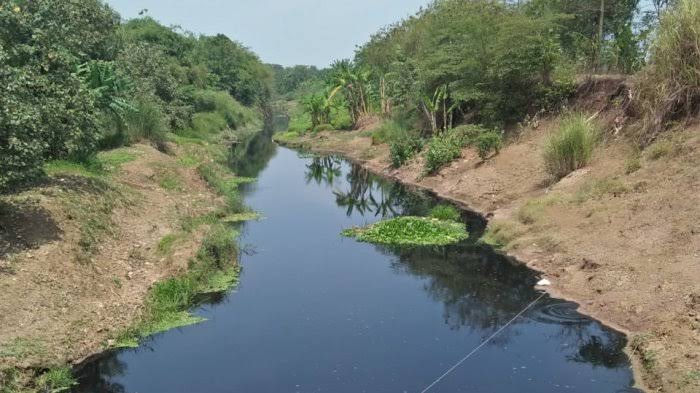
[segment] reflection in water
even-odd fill
[[[476,336],[480,340],[492,334],[539,295],[532,288],[538,278],[536,273],[508,257],[499,254],[478,242],[479,232],[483,230],[483,220],[465,213],[464,217],[472,236],[469,240],[453,246],[401,248],[369,245],[386,257],[390,264],[392,277],[410,278],[422,286],[422,291],[442,308],[442,323],[450,331],[465,337]],[[627,370],[629,362],[623,351],[626,342],[623,336],[576,312],[576,304],[546,297],[490,343],[489,347],[502,348],[518,344],[536,352],[542,348],[529,348],[520,337],[532,337],[532,331],[547,332],[546,342],[551,342],[555,352],[539,352],[550,364],[558,362],[547,357],[609,370]],[[346,211],[347,215],[362,219],[366,217],[388,217],[398,215],[425,215],[436,202],[434,198],[424,193],[410,191],[398,184],[380,179],[356,165],[349,166],[345,161],[334,157],[299,158],[305,167],[306,183],[324,186],[320,188],[327,194],[332,191],[337,205]],[[80,381],[78,392],[124,393],[126,389],[113,381],[126,374],[127,365],[119,360],[119,352],[113,352],[98,360],[88,363],[79,371]],[[275,153],[275,147],[268,136],[263,133],[238,146],[239,151],[231,152],[231,162],[242,176],[256,176]],[[337,302],[337,308],[351,308],[356,306],[351,299],[333,299],[328,302]],[[221,294],[203,302],[217,303],[228,300],[228,296]],[[620,385],[610,382],[612,391],[619,391],[629,385]],[[306,226],[307,236],[315,237],[314,228]],[[328,243],[328,253],[336,252],[337,245]],[[304,282],[311,290],[322,283]],[[326,265],[330,275],[335,274],[333,265]],[[511,361],[505,352],[500,360]],[[229,355],[232,360],[236,357],[235,353]],[[135,351],[149,350],[141,347]],[[365,348],[353,350],[369,351]],[[285,332],[293,336],[294,332]]]

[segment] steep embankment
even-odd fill
[[[217,212],[225,211],[226,201],[208,186],[194,167],[213,158],[197,143],[170,144],[171,154],[165,154],[146,144],[100,153],[94,166],[52,162],[46,169],[51,175],[37,186],[0,198],[0,285],[5,300],[0,306],[0,390],[34,385],[31,379],[46,369],[58,367],[110,347],[132,343],[142,334],[180,323],[176,321],[156,321],[149,314],[146,299],[151,296],[152,309],[157,301],[149,291],[155,283],[168,277],[181,276],[198,265],[192,260],[204,258],[201,249],[202,240],[215,222]],[[142,321],[155,322],[146,328],[137,326]],[[45,386],[56,387],[54,382],[44,380]]]
[[[284,143],[317,151],[343,154],[373,171],[411,185],[426,188],[490,218],[489,230],[484,240],[499,246],[552,280],[551,293],[580,302],[582,311],[630,334],[628,350],[633,356],[638,374],[650,391],[694,392],[700,385],[700,197],[700,126],[679,131],[667,140],[660,141],[640,153],[622,139],[612,135],[600,144],[590,165],[551,185],[542,160],[542,154],[546,140],[557,128],[559,118],[551,118],[534,127],[526,127],[496,156],[482,162],[474,150],[465,149],[461,158],[432,176],[421,177],[423,158],[419,157],[399,169],[391,168],[387,145],[373,145],[366,132],[324,132],[300,137]]]

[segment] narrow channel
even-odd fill
[[[540,294],[532,288],[538,278],[534,272],[476,242],[485,224],[476,216],[464,215],[472,237],[459,245],[442,248],[395,249],[357,242],[339,235],[342,229],[397,215],[423,215],[437,202],[431,197],[382,179],[337,157],[308,155],[274,145],[264,133],[231,159],[240,175],[258,177],[258,181],[244,188],[246,203],[266,218],[241,226],[242,272],[240,285],[228,294],[213,297],[195,311],[208,321],[157,335],[137,349],[110,352],[81,367],[77,392],[171,393],[176,392],[248,393],[317,392],[343,393],[372,392],[418,392],[513,317]],[[575,304],[546,297],[432,389],[431,393],[463,392],[514,393],[537,392],[634,392],[629,360],[623,352],[626,337],[576,312]]]

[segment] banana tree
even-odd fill
[[[331,106],[331,100],[323,94],[313,94],[304,98],[303,103],[305,111],[311,116],[312,126],[314,127],[321,124],[326,124],[330,122]]]
[[[453,124],[453,117],[454,111],[460,106],[460,101],[452,99],[448,84],[437,87],[432,96],[424,96],[420,102],[420,106],[430,125],[432,134],[437,134],[442,131],[452,128]],[[438,127],[438,115],[441,111],[441,116],[442,124]]]
[[[354,66],[348,59],[335,62],[332,66],[333,71],[329,79],[329,83],[332,89],[327,100],[332,100],[339,92],[343,92],[345,96],[349,112],[353,123],[357,123],[358,119],[369,112],[369,96],[368,92],[370,83],[371,71]]]

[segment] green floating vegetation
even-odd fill
[[[387,245],[410,246],[429,246],[433,245],[442,246],[459,242],[468,238],[468,234],[464,225],[454,221],[423,217],[405,216],[382,221],[363,228],[352,228],[342,231],[343,236],[353,237],[360,241]]]

